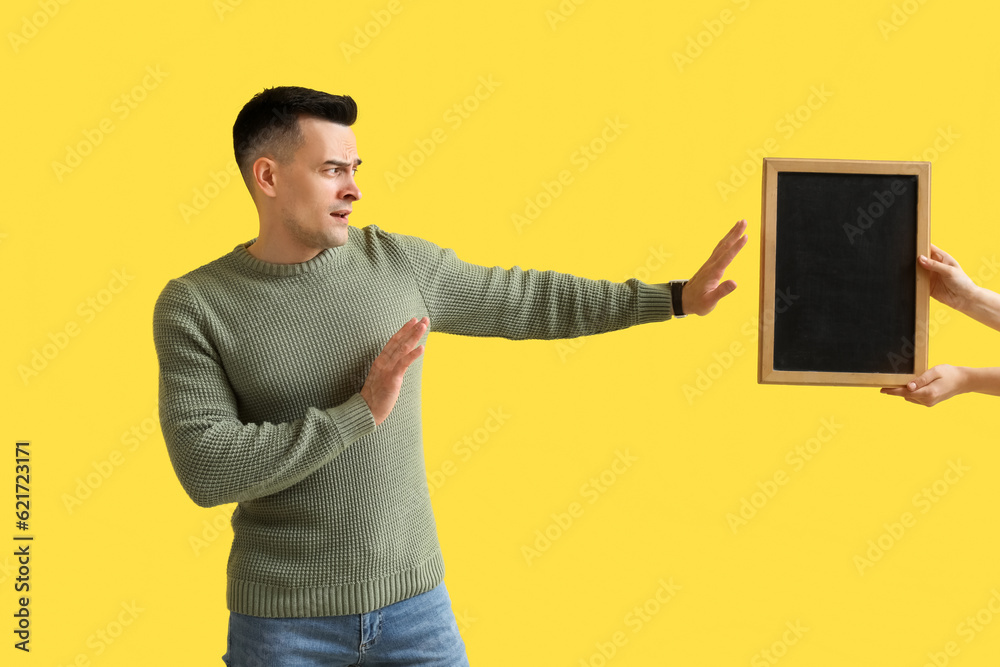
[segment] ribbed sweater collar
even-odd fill
[[[237,245],[234,249],[232,255],[239,265],[254,273],[278,277],[302,275],[317,271],[332,264],[343,251],[346,246],[325,249],[313,258],[305,262],[293,264],[277,264],[263,261],[253,256],[246,248],[257,240],[256,239]]]

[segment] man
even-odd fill
[[[227,665],[299,665],[466,665],[465,652],[443,583],[443,563],[430,504],[422,451],[419,396],[420,358],[428,331],[511,338],[571,338],[692,313],[705,316],[736,284],[722,279],[726,267],[746,242],[744,220],[736,224],[686,286],[594,281],[559,273],[481,267],[462,262],[450,251],[418,238],[347,225],[361,194],[354,179],[360,160],[351,128],[357,111],[352,99],[293,86],[258,93],[240,112],[233,128],[236,159],[259,213],[260,235],[224,256],[167,284],[155,305],[154,334],[160,365],[160,417],[172,464],[186,492],[201,506],[239,502],[232,519],[234,538],[228,567],[227,604],[231,613]]]

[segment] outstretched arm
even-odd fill
[[[745,236],[746,222],[741,220],[728,232],[707,261],[683,288],[682,304],[673,304],[669,284],[647,284],[633,278],[621,283],[589,279],[557,272],[481,266],[462,261],[452,251],[416,237],[375,231],[382,236],[385,247],[398,253],[410,270],[430,315],[432,330],[461,335],[502,337],[516,340],[572,338],[626,328],[634,325],[668,320],[682,305],[685,313],[704,315],[712,310],[720,299],[736,289],[733,280],[723,281],[724,271],[747,241]]]

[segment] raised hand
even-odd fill
[[[684,314],[706,315],[716,307],[718,301],[736,289],[737,285],[733,280],[722,281],[726,269],[741,249],[746,245],[748,238],[744,233],[747,227],[747,220],[740,220],[717,245],[709,258],[698,270],[684,287],[682,293],[682,305]]]
[[[424,349],[423,345],[416,345],[429,326],[429,319],[425,317],[419,320],[413,318],[388,340],[382,351],[373,361],[368,375],[360,393],[368,405],[377,426],[386,419],[397,401],[405,373],[410,364],[418,358]]]

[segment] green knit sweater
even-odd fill
[[[350,228],[348,242],[301,264],[277,265],[255,259],[242,244],[226,255],[167,284],[154,307],[154,338],[160,366],[160,420],[171,462],[184,490],[203,507],[238,502],[232,521],[234,539],[228,564],[227,604],[232,612],[265,617],[303,617],[362,613],[429,591],[442,581],[444,568],[429,497],[423,456],[420,402],[421,356],[407,370],[398,401],[388,418],[378,427],[360,393],[371,363],[391,336],[411,317],[429,316],[431,331],[513,339],[571,338],[671,318],[671,302],[667,286],[589,280],[557,272],[479,267],[459,260],[452,251],[414,237],[391,234],[374,227]]]

